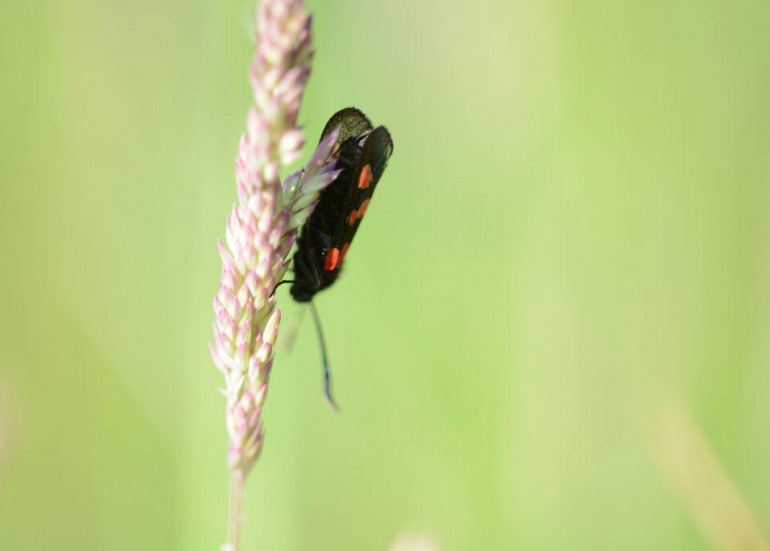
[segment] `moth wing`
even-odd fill
[[[359,227],[373,194],[374,190],[386,167],[393,150],[393,142],[387,129],[382,126],[378,126],[366,137],[353,166],[351,177],[347,184],[349,188],[344,206],[332,232],[332,246],[339,249],[343,257]],[[341,266],[342,259],[338,262]]]

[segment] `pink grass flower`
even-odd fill
[[[281,315],[271,294],[275,286],[283,277],[290,263],[288,256],[299,228],[315,207],[320,193],[338,174],[330,160],[337,141],[337,132],[332,133],[321,142],[305,168],[289,176],[282,185],[280,178],[280,169],[299,159],[304,142],[302,130],[297,126],[297,118],[313,55],[311,44],[311,19],[307,14],[302,0],[264,0],[257,9],[255,54],[249,73],[254,103],[247,116],[247,131],[241,138],[235,164],[238,201],[227,219],[224,243],[219,241],[219,252],[222,262],[221,280],[214,301],[214,337],[210,347],[212,359],[225,378],[226,424],[229,443],[227,462],[233,476],[230,541],[226,549],[237,550],[240,527],[240,507],[245,479],[253,467],[262,449],[264,434],[261,417],[267,391]]]

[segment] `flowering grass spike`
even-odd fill
[[[311,213],[321,192],[338,174],[330,160],[338,136],[337,131],[323,139],[304,169],[288,177],[283,185],[280,180],[280,169],[300,158],[305,136],[297,125],[297,118],[312,59],[311,21],[301,0],[264,0],[257,9],[255,56],[249,73],[254,103],[247,116],[247,133],[241,138],[236,163],[236,177],[238,201],[227,220],[225,241],[219,243],[222,268],[220,284],[214,300],[214,339],[210,347],[212,358],[225,379],[226,421],[229,443],[227,462],[232,474],[229,550],[235,551],[239,548],[240,516],[244,482],[260,454],[264,438],[261,415],[266,397],[281,313],[270,293],[289,267],[288,255],[295,241],[298,227]]]

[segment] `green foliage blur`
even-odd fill
[[[399,533],[432,533],[445,551],[695,550],[709,547],[651,457],[642,426],[660,388],[684,395],[720,460],[760,521],[770,528],[770,35],[770,3],[763,1],[584,1],[368,2],[311,0],[317,54],[301,117],[313,145],[330,114],[352,104],[392,131],[396,149],[337,285],[319,296],[342,413],[335,417],[322,400],[318,346],[307,315],[291,350],[278,351],[265,415],[267,436],[265,451],[247,485],[244,550],[386,550]],[[133,2],[2,0],[0,18],[0,550],[216,550],[226,539],[227,489],[222,381],[207,352],[220,266],[216,246],[235,196],[234,157],[250,100],[247,69],[252,51],[249,1],[137,0]],[[286,329],[301,313],[282,290]]]

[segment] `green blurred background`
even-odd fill
[[[395,151],[339,285],[318,297],[331,353],[342,416],[333,416],[322,401],[317,342],[307,317],[292,349],[278,354],[266,414],[266,449],[248,484],[244,550],[384,550],[403,531],[430,532],[446,550],[689,550],[709,547],[656,467],[641,429],[661,387],[684,395],[721,461],[761,522],[770,527],[770,141],[770,3],[763,1],[583,1],[369,2],[312,0],[317,56],[301,117],[312,143],[334,110],[356,104],[394,135]],[[233,160],[249,104],[250,2],[200,1],[3,0],[0,4],[0,474],[0,550],[213,550],[226,539],[227,485],[221,380],[207,353],[220,263],[215,246],[235,195]],[[287,324],[300,312],[282,292]]]

